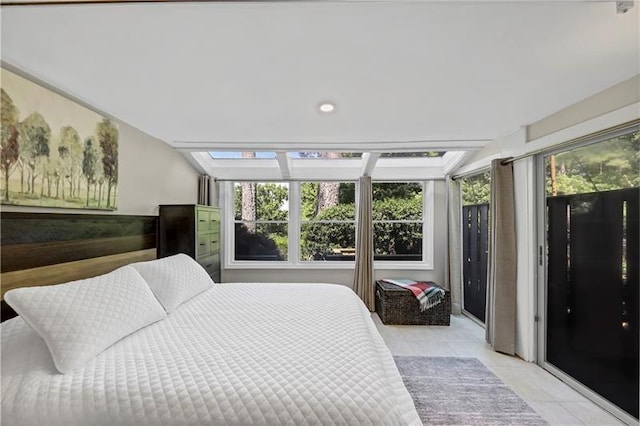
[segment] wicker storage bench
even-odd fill
[[[384,324],[406,325],[450,325],[451,304],[450,291],[446,289],[445,299],[440,303],[425,311],[421,311],[419,302],[410,290],[391,284],[381,281],[376,281],[376,291],[375,308],[381,320]]]

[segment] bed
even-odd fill
[[[2,323],[2,421],[8,425],[310,425],[417,425],[422,424],[390,354],[362,302],[348,287],[330,284],[284,284],[272,283],[210,284],[150,323],[121,338],[81,365],[61,373],[49,340],[35,331],[39,325],[22,317],[21,306],[17,303],[19,316]],[[44,318],[42,324],[51,324],[51,318]],[[158,292],[152,287],[153,293],[162,302]],[[154,268],[155,261],[144,263]],[[153,281],[141,272],[143,278]]]

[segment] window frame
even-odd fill
[[[374,180],[372,184],[381,183],[419,183],[422,187],[422,220],[373,220],[374,227],[373,231],[375,234],[375,223],[422,223],[422,260],[418,261],[382,260],[374,260],[374,266],[379,269],[433,269],[434,231],[434,219],[433,214],[434,210],[433,195],[434,180],[402,180],[398,181],[392,180]]]
[[[288,180],[279,182],[289,182],[288,255],[288,261],[254,261],[244,260],[238,261],[234,259],[235,236],[234,197],[233,184],[242,180],[231,180],[221,182],[222,195],[223,237],[224,245],[223,249],[224,269],[330,269],[355,269],[355,262],[349,261],[319,261],[315,260],[307,261],[300,260],[301,226],[301,196],[300,185],[303,181]],[[395,181],[387,180],[373,181],[377,183],[387,182],[406,183],[413,182],[421,184],[423,188],[422,249],[423,257],[421,261],[406,261],[378,260],[374,261],[374,267],[381,270],[401,269],[406,270],[434,270],[434,180],[413,180],[403,179]],[[357,240],[357,227],[359,188],[358,182],[354,180],[356,196],[356,242]],[[276,182],[272,180],[251,179],[251,182],[262,183]],[[320,182],[320,180],[306,179],[303,182]],[[342,178],[339,182],[352,182]]]
[[[301,209],[302,198],[299,195],[296,200],[297,208],[296,213],[298,217],[296,241],[297,247],[297,264],[308,267],[313,268],[318,265],[322,265],[326,264],[331,265],[335,265],[331,269],[340,264],[345,263],[347,267],[346,269],[353,269],[355,262],[350,260],[300,260],[300,251],[302,240],[302,223],[353,223],[356,231],[354,246],[357,239],[357,222],[358,194],[359,189],[357,181],[344,180],[330,180],[324,181],[321,182],[343,183],[354,183],[355,189],[355,197],[354,202],[356,207],[355,211],[355,215],[353,220],[330,221],[326,220],[302,220]],[[316,180],[303,180],[305,181],[296,182],[297,190],[300,191],[300,187],[302,183],[318,183],[322,181]],[[301,195],[301,191],[297,193]],[[339,269],[343,268],[335,268]]]

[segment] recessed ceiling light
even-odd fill
[[[334,111],[335,109],[335,105],[331,103],[326,102],[322,102],[318,107],[319,111],[323,113],[329,113]]]

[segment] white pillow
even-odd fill
[[[171,313],[180,305],[213,286],[214,282],[204,268],[189,256],[182,253],[175,255],[151,261],[131,264],[145,280],[167,312]]]
[[[7,292],[4,299],[46,342],[56,367],[62,373],[69,373],[80,367],[120,339],[148,325],[166,317],[166,313],[158,302],[141,276],[131,267],[125,266],[107,274],[88,279],[80,280],[58,285],[15,289]]]

